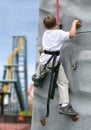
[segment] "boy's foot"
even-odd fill
[[[61,114],[64,114],[74,116],[72,115],[77,115],[77,111],[76,113],[75,111],[72,107],[72,106],[68,104],[66,107],[62,107],[62,105],[59,105],[59,110],[57,111]]]
[[[32,77],[33,82],[43,82],[47,74],[47,73],[43,75],[42,75],[39,77],[38,78],[35,73]]]
[[[35,73],[32,77],[33,83],[34,81],[34,86],[37,87],[41,87],[45,78],[47,74],[43,75],[42,75],[38,78]]]
[[[40,78],[37,78],[35,73],[32,77],[33,82],[39,82],[40,80]]]
[[[41,83],[40,78],[37,78],[35,73],[32,77],[33,83],[34,81],[34,86],[37,87],[41,87]]]
[[[42,87],[42,83],[34,82],[34,86],[38,88],[39,87],[43,88]]]

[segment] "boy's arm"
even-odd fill
[[[72,23],[71,30],[70,28],[69,34],[69,38],[74,38],[75,36],[77,23],[78,24],[81,22],[78,20],[74,20]]]

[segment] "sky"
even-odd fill
[[[38,31],[38,23],[39,5],[39,1],[37,0],[0,0],[0,62],[0,80],[1,80],[3,75],[4,65],[6,64],[8,55],[12,52],[13,38],[11,37],[16,36],[22,35],[26,36],[28,47],[27,51],[28,71],[28,84],[32,83],[31,82],[31,75],[35,72],[36,54],[36,47]]]

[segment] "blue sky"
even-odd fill
[[[7,60],[7,56],[11,53],[12,49],[12,40],[13,42],[12,36],[21,35],[22,35],[26,36],[28,44],[28,51],[27,49],[28,57],[28,81],[30,84],[31,80],[31,76],[34,72],[35,67],[36,55],[36,46],[37,40],[36,42],[38,30],[38,22],[39,4],[38,0],[0,0],[0,62],[1,60],[0,67],[0,79],[2,79],[3,69],[4,68],[3,65],[5,65]]]

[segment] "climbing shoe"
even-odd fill
[[[70,104],[66,105],[68,106],[62,107],[62,105],[59,105],[59,110],[57,111],[61,114],[70,115],[72,116],[73,115],[77,115],[77,114]]]
[[[42,87],[42,83],[36,82],[34,82],[34,86],[38,88],[39,87],[43,88]]]
[[[40,78],[37,78],[35,73],[32,77],[33,82],[40,82]]]
[[[32,77],[33,83],[34,81],[34,86],[37,87],[41,87],[46,76],[46,74],[42,75],[38,78],[35,73]]]

